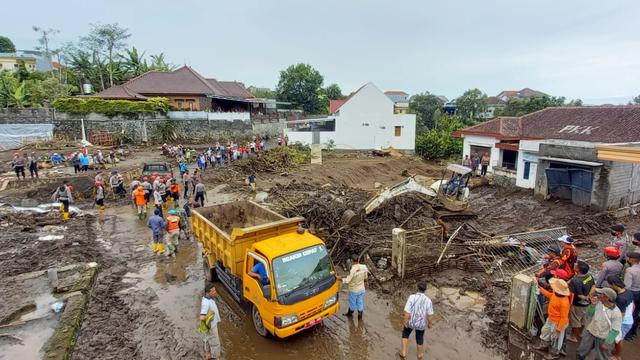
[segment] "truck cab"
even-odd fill
[[[319,324],[325,319],[338,311],[338,297],[339,285],[332,262],[323,241],[299,226],[304,219],[300,217],[288,219],[248,200],[228,204],[216,205],[194,210],[192,225],[195,237],[203,244],[205,271],[208,279],[220,281],[235,300],[249,307],[256,332],[264,336],[270,334],[283,339]],[[255,273],[266,275],[260,279]]]

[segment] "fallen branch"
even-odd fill
[[[5,337],[7,337],[15,340],[21,343],[22,344],[24,343],[23,339],[19,337],[12,334],[6,333],[0,333],[0,338]]]

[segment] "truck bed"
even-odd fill
[[[239,201],[219,205],[215,205],[197,209],[197,211],[226,234],[230,236],[234,228],[247,228],[265,224],[285,219],[286,218],[274,212],[268,210],[250,201]]]
[[[305,219],[301,217],[287,218],[276,213],[251,201],[238,201],[224,204],[215,205],[194,209],[192,213],[192,227],[194,236],[203,246],[203,252],[210,267],[221,265],[226,270],[237,277],[241,277],[246,249],[251,247],[253,243],[265,240],[286,233],[295,232],[299,225]]]

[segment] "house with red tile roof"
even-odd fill
[[[598,147],[604,145],[622,145],[632,148],[640,147],[640,106],[634,105],[616,106],[552,107],[519,117],[501,117],[457,131],[452,135],[464,138],[463,155],[471,158],[485,154],[490,156],[488,171],[501,183],[508,183],[518,187],[534,189],[536,195],[542,198],[555,197],[572,200],[575,204],[605,209],[623,206],[640,201],[640,165],[618,160],[601,160],[598,156]]]
[[[184,66],[173,71],[167,72],[150,71],[132,79],[123,84],[111,87],[92,96],[105,99],[136,100],[144,100],[149,97],[167,97],[174,108],[182,110],[222,112],[231,111],[249,111],[255,97],[247,90],[242,83],[233,81],[221,81],[211,78],[205,78],[189,66]]]
[[[330,115],[323,118],[312,118],[290,122],[287,127],[287,135],[291,143],[300,142],[304,144],[313,144],[315,139],[316,143],[324,145],[332,142],[337,149],[356,150],[367,150],[391,147],[399,150],[414,151],[415,147],[415,141],[416,119],[415,114],[400,114],[395,112],[393,101],[372,83],[368,83],[357,90],[343,100],[330,100]]]

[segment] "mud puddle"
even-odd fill
[[[2,316],[12,314],[11,319],[7,318],[5,322],[17,325],[0,329],[0,332],[12,335],[13,337],[0,337],[0,359],[17,359],[32,360],[41,359],[44,354],[41,350],[53,332],[59,320],[60,315],[54,313],[51,309],[51,305],[59,300],[51,292],[47,279],[43,277],[33,278],[3,285],[3,292],[11,289],[12,293],[3,297]]]

